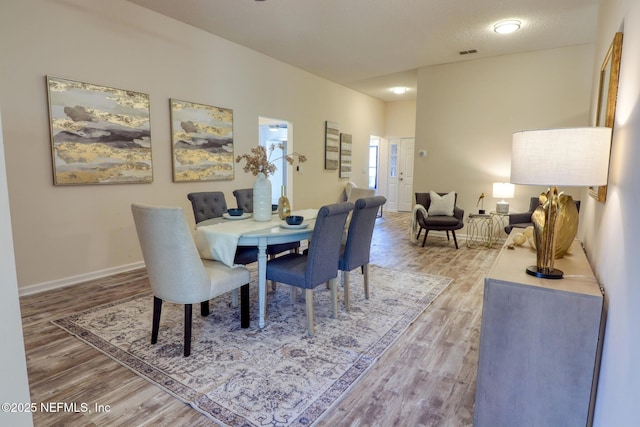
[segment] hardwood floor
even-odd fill
[[[335,407],[317,424],[323,426],[468,426],[472,423],[481,314],[483,279],[498,252],[498,247],[468,249],[459,236],[460,249],[456,250],[452,241],[436,234],[430,235],[425,248],[410,242],[408,236],[410,214],[385,212],[384,217],[377,220],[371,252],[371,263],[385,267],[450,277],[454,280],[449,286]],[[149,291],[145,271],[139,270],[21,298],[21,306],[31,397],[33,403],[78,403],[78,412],[37,412],[32,415],[36,426],[170,425],[175,426],[208,426],[213,424],[210,420],[106,356],[55,326],[50,321],[108,302]],[[80,403],[87,404],[86,412]]]

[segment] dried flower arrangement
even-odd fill
[[[284,150],[284,143],[270,144],[268,155],[264,146],[258,146],[251,149],[251,154],[244,154],[236,156],[236,162],[239,163],[243,158],[246,162],[243,170],[246,172],[251,172],[255,177],[261,172],[268,176],[273,174],[277,168],[274,162],[283,158],[292,166],[296,157],[301,164],[307,160],[305,155],[295,152],[271,160],[271,157],[275,148],[277,147],[281,150]]]

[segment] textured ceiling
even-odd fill
[[[415,98],[416,69],[425,66],[535,50],[595,42],[598,0],[265,0],[128,0],[131,2],[199,28],[325,78],[386,101]],[[500,35],[491,30],[495,22],[509,18],[522,20],[522,29],[510,35]],[[390,86],[407,86],[413,90],[399,97],[390,93]],[[476,49],[479,53],[464,55],[458,52]]]

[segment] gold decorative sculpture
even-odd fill
[[[570,249],[577,232],[578,222],[578,212],[575,202],[571,196],[558,193],[557,187],[553,186],[545,193],[540,193],[540,204],[532,214],[533,230],[537,259],[536,267],[540,273],[551,274],[554,270],[554,260],[563,257]]]
[[[476,207],[477,205],[477,208],[480,203],[482,200],[482,205],[480,209],[479,210],[479,214],[484,214],[485,212],[484,208],[483,207],[483,199],[485,198],[485,194],[486,193],[482,192],[478,199]]]

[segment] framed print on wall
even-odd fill
[[[596,121],[595,126],[601,126],[613,128],[615,119],[615,115],[617,96],[620,65],[621,59],[623,34],[619,31],[615,35],[612,43],[606,55],[601,68],[599,84],[598,101],[596,112]],[[599,201],[606,202],[607,185],[603,186],[589,188],[589,195]]]
[[[351,177],[352,159],[352,135],[343,133],[340,136],[340,169],[339,178],[347,178]]]
[[[233,110],[225,108],[211,106],[184,101],[170,99],[173,170],[173,182],[188,182],[230,180],[234,178]]]
[[[54,77],[46,76],[49,113],[54,185],[101,184],[151,183],[153,178],[152,169],[149,98],[147,94]]]
[[[340,134],[338,123],[327,121],[325,123],[325,170],[337,170],[339,166]]]

